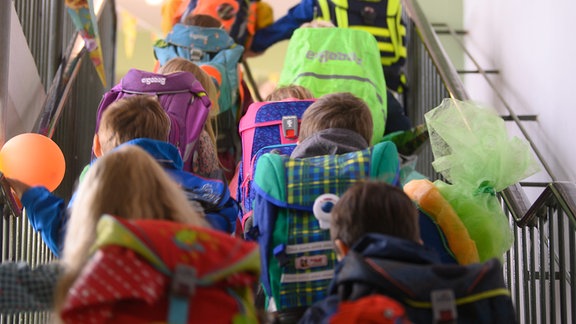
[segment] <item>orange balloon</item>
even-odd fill
[[[58,145],[46,136],[34,133],[24,133],[16,136],[7,141],[0,150],[0,170],[6,177],[16,179],[25,183],[31,186],[44,186],[50,191],[55,190],[59,185],[63,179],[65,171],[65,161],[64,156]]]

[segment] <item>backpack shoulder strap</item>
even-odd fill
[[[370,173],[371,177],[376,178],[391,184],[396,185],[400,185],[400,162],[396,146],[393,142],[385,141],[377,144],[373,147],[371,168]]]

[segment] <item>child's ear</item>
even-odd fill
[[[335,251],[339,260],[346,256],[349,250],[349,247],[343,242],[339,239],[336,239],[334,242],[336,248]]]
[[[93,138],[93,152],[95,156],[99,158],[100,157],[102,156],[102,150],[98,134],[95,134]]]

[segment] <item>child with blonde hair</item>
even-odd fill
[[[162,219],[175,221],[193,225],[208,226],[200,213],[194,210],[188,202],[185,194],[154,159],[141,148],[131,145],[125,145],[103,156],[95,162],[87,173],[78,190],[76,200],[73,206],[67,232],[61,261],[62,273],[56,290],[56,310],[60,309],[70,287],[73,283],[89,257],[91,248],[94,243],[96,235],[96,225],[101,216],[106,214],[127,219]]]

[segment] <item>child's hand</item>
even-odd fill
[[[23,194],[23,193],[27,191],[31,186],[28,185],[18,180],[10,178],[5,177],[6,180],[9,184],[18,198],[20,200]]]

